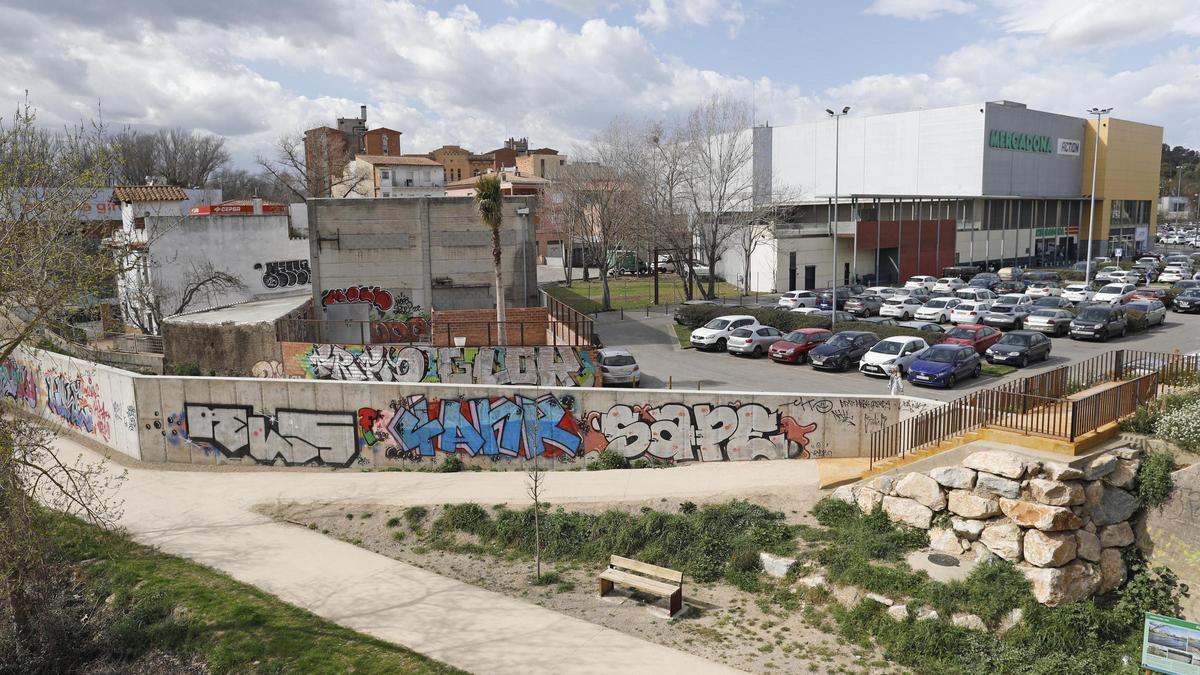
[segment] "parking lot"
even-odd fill
[[[756,359],[719,352],[702,352],[680,347],[673,331],[673,319],[659,310],[648,317],[642,312],[600,314],[596,320],[596,328],[606,347],[629,347],[640,364],[643,375],[641,386],[648,388],[677,388],[693,390],[854,394],[884,394],[889,390],[886,379],[865,376],[856,371],[836,372],[816,370],[809,366],[776,363],[765,357]],[[1123,348],[1163,352],[1200,350],[1200,315],[1168,313],[1166,325],[1105,342],[1075,341],[1068,338],[1054,338],[1052,356],[1047,360],[1002,377],[985,376],[962,382],[953,390],[932,389],[905,383],[905,394],[939,400],[951,400],[977,387],[994,385],[1012,379],[1086,359],[1103,352]],[[730,313],[738,313],[731,306]]]

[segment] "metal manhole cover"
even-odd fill
[[[959,559],[953,556],[945,554],[936,553],[928,555],[928,560],[932,563],[940,566],[951,567],[957,567],[960,563]]]

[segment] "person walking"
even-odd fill
[[[889,394],[893,396],[903,393],[904,388],[902,375],[899,366],[894,363],[888,365],[886,371],[889,381]]]

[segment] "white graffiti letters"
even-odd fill
[[[600,419],[600,430],[608,439],[607,449],[621,452],[627,459],[647,456],[662,460],[683,461],[715,461],[786,458],[789,454],[786,440],[774,438],[782,433],[780,415],[759,404],[723,405],[719,406],[668,404],[654,408],[633,407],[618,404]]]
[[[287,465],[320,464],[347,467],[357,458],[356,421],[353,413],[329,413],[287,410],[279,410],[274,417],[257,414],[248,406],[187,404],[185,408],[189,439],[195,442],[209,443],[227,457],[249,457],[260,463],[280,462]]]

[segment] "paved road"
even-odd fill
[[[629,346],[644,370],[642,387],[696,389],[738,391],[825,393],[840,394],[887,394],[886,380],[867,377],[856,372],[839,373],[813,370],[810,366],[777,364],[765,358],[758,360],[726,354],[681,349],[673,333],[671,317],[663,313],[625,312],[623,320],[618,312],[598,315],[596,328],[606,346]],[[1164,327],[1104,343],[1054,338],[1052,358],[1002,378],[988,377],[962,383],[955,390],[928,389],[906,384],[905,394],[940,400],[951,400],[975,388],[992,385],[1014,378],[1061,366],[1119,348],[1170,352],[1177,349],[1183,352],[1200,350],[1200,315],[1170,313]]]
[[[436,474],[412,472],[240,471],[163,471],[143,464],[131,468],[119,492],[125,507],[120,523],[140,542],[217,569],[343,626],[405,646],[462,669],[484,673],[687,673],[691,675],[734,672],[725,666],[426,571],[296,526],[276,523],[250,510],[255,504],[316,501],[404,506],[453,502],[528,503],[523,472]],[[547,482],[547,498],[555,503],[630,501],[670,496],[697,498],[767,492],[809,492],[817,490],[816,461],[794,460],[785,462],[745,462],[695,465],[666,471],[555,472]],[[55,442],[65,460],[96,457],[72,439],[60,438]]]

